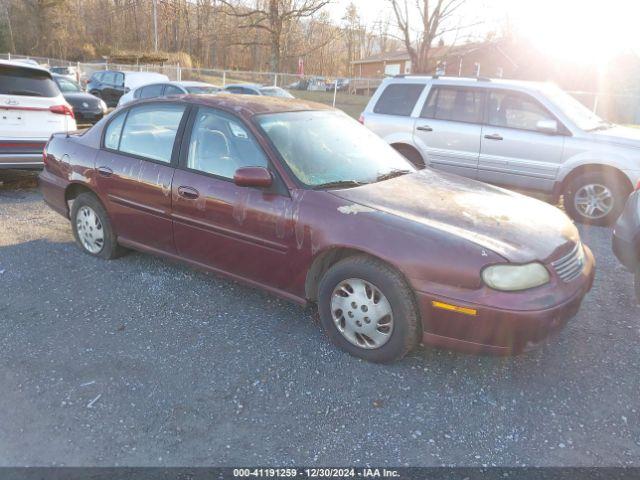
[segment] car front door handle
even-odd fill
[[[484,136],[485,139],[494,140],[503,140],[503,138],[500,134],[494,133],[496,134],[489,134]]]
[[[433,128],[428,125],[422,125],[417,127],[417,130],[423,131],[427,131],[429,132],[433,131]]]
[[[199,193],[195,188],[187,186],[180,186],[178,189],[178,194],[182,197],[188,199],[196,199],[199,197]]]
[[[110,168],[105,166],[101,166],[97,168],[97,171],[99,175],[105,177],[109,177],[113,174],[113,170]]]

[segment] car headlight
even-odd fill
[[[482,272],[482,279],[490,288],[503,291],[518,291],[536,287],[548,283],[550,279],[549,271],[541,264],[536,262],[524,265],[518,265],[502,264],[486,267]]]
[[[99,103],[102,110],[102,111],[106,113],[106,111],[109,109],[104,101],[104,100],[100,99]]]

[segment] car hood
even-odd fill
[[[542,201],[469,179],[426,169],[419,172],[351,189],[331,190],[333,194],[346,201],[338,210],[346,214],[360,214],[373,209],[405,219],[410,222],[449,233],[468,240],[493,251],[511,262],[521,263],[548,260],[567,244],[579,241],[579,234],[574,224],[562,211]]]
[[[589,132],[596,141],[616,145],[640,149],[640,129],[615,125],[614,127],[603,130],[598,130]]]

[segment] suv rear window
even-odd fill
[[[0,65],[0,94],[7,95],[32,96],[39,97],[54,97],[59,96],[60,92],[57,86],[48,72],[39,70],[7,65]]]
[[[374,113],[405,116],[409,116],[413,109],[425,86],[424,84],[413,84],[404,83],[400,84],[394,84],[388,85],[382,93],[374,108]]]

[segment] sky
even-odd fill
[[[506,24],[510,24],[512,30],[522,36],[529,39],[537,46],[551,55],[581,63],[592,63],[605,62],[617,53],[632,51],[640,54],[640,0],[468,0],[464,8],[464,21],[470,23],[482,20],[484,25],[473,28],[479,37],[491,30],[501,30]],[[352,0],[358,8],[362,21],[369,25],[387,16],[394,17],[388,0]],[[332,17],[339,22],[351,0],[334,0],[334,4],[330,7]],[[409,4],[414,4],[413,0],[409,0]]]

